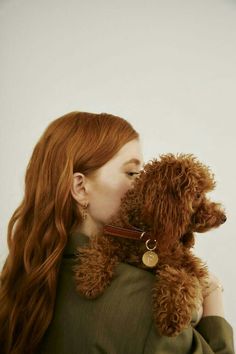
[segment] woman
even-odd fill
[[[139,135],[125,119],[107,114],[96,114],[81,112],[72,112],[52,122],[41,137],[34,150],[26,171],[24,199],[10,220],[8,230],[9,254],[4,265],[1,276],[0,299],[0,343],[1,353],[8,354],[38,353],[47,354],[91,354],[95,353],[118,354],[186,353],[202,354],[215,353],[228,354],[233,353],[233,338],[231,325],[224,319],[221,290],[214,278],[212,280],[212,292],[204,299],[203,310],[203,317],[195,328],[191,326],[175,338],[161,337],[154,328],[150,301],[152,284],[154,277],[151,273],[124,263],[119,264],[114,280],[103,295],[94,300],[86,299],[76,292],[73,275],[76,247],[84,245],[96,234],[102,233],[103,226],[118,209],[121,197],[130,188],[143,163]]]

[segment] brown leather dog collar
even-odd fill
[[[121,227],[115,226],[108,224],[107,223],[104,227],[104,234],[107,235],[116,236],[131,239],[146,241],[150,239],[152,239],[151,234],[147,232],[140,229],[134,227],[134,229],[123,228]]]

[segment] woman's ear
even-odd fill
[[[73,178],[72,182],[71,191],[72,197],[81,205],[83,205],[88,202],[88,195],[86,186],[87,184],[86,177],[81,173],[78,172],[73,174]]]

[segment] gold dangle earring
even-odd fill
[[[84,203],[86,204],[82,205],[82,212],[81,210],[82,215],[82,219],[85,220],[87,217],[87,212],[86,211],[88,210],[86,210],[88,206],[88,203]]]

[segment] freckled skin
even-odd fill
[[[134,139],[123,146],[115,156],[104,165],[96,171],[95,176],[91,177],[86,177],[86,187],[88,203],[88,216],[84,222],[84,224],[80,226],[80,230],[90,236],[96,233],[118,210],[120,206],[121,199],[129,188],[130,189],[137,175],[130,175],[131,172],[139,172],[143,164],[143,158],[140,141],[138,139]],[[124,166],[124,163],[135,158],[139,160],[141,164],[137,165],[133,162]]]

